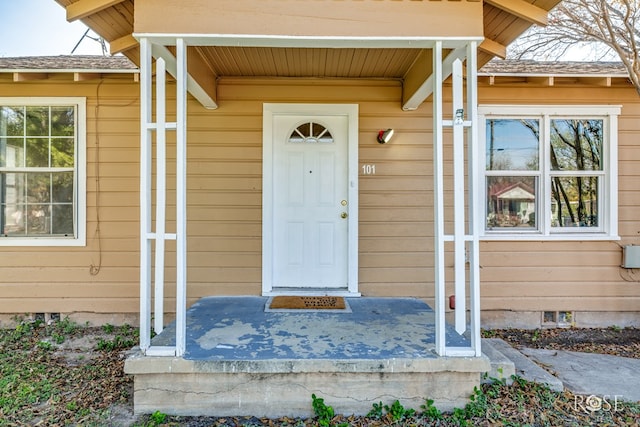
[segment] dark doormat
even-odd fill
[[[280,311],[309,310],[321,310],[325,311],[330,310],[342,311],[349,310],[348,305],[344,297],[328,296],[276,296],[269,299],[266,307],[267,311],[271,311],[276,310]]]

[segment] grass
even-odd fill
[[[428,397],[419,409],[407,408],[398,400],[386,402],[371,402],[372,408],[367,416],[340,416],[341,409],[331,404],[330,397],[312,395],[309,399],[309,407],[316,415],[307,419],[261,419],[254,417],[176,417],[157,412],[131,420],[128,424],[116,424],[112,417],[115,404],[131,409],[131,379],[123,374],[123,353],[138,341],[138,330],[128,325],[120,326],[106,325],[100,328],[82,327],[64,319],[51,324],[39,322],[21,321],[15,329],[0,330],[0,427],[19,425],[61,425],[95,426],[130,425],[137,427],[172,426],[286,426],[290,427],[395,426],[575,426],[608,425],[615,426],[640,425],[640,403],[602,401],[598,406],[566,391],[560,393],[516,377],[510,386],[501,381],[484,384],[475,390],[466,406],[444,414]],[[92,337],[89,348],[75,349],[71,344],[84,337]]]

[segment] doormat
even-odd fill
[[[350,311],[347,303],[344,297],[326,296],[276,296],[269,299],[266,307],[267,311],[297,311],[301,310],[318,311]]]

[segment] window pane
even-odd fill
[[[49,136],[49,107],[26,107],[26,136]]]
[[[24,138],[2,138],[0,141],[0,167],[24,167]]]
[[[74,161],[74,140],[70,138],[60,138],[58,139],[53,139],[51,145],[51,167],[73,167]]]
[[[53,205],[52,232],[53,234],[64,235],[73,235],[73,210],[72,205],[68,204],[63,205]]]
[[[31,235],[46,234],[50,234],[50,216],[49,205],[27,205],[27,234]]]
[[[0,136],[24,136],[24,111],[22,107],[0,107]]]
[[[25,214],[26,206],[23,204],[14,204],[9,203],[0,205],[0,222],[2,226],[0,229],[3,235],[7,236],[24,235],[25,229]]]
[[[537,177],[509,177],[501,176],[499,177],[487,177],[487,221],[486,225],[487,229],[504,228],[512,228],[537,229],[536,207]]]
[[[599,223],[598,218],[598,177],[590,176],[583,176],[579,177],[552,177],[551,205],[552,213],[552,219],[551,223],[552,227],[598,227]]]
[[[537,170],[539,166],[539,120],[535,119],[492,119],[487,121],[486,134],[486,160],[487,170]]]
[[[75,127],[74,122],[74,108],[69,106],[62,107],[51,107],[51,136],[73,136]]]
[[[52,184],[52,203],[71,203],[73,200],[73,172],[65,172],[63,173],[53,173]]]
[[[28,167],[49,167],[49,138],[30,138],[26,140],[26,160],[25,165]]]
[[[557,119],[551,121],[551,170],[602,170],[603,124],[603,120],[599,119]]]
[[[47,173],[31,173],[27,175],[27,202],[31,204],[40,203],[50,203],[51,174]]]

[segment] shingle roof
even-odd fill
[[[0,71],[28,71],[33,70],[42,71],[46,70],[50,72],[56,71],[65,72],[77,70],[90,71],[137,71],[137,66],[124,56],[104,56],[63,55],[59,56],[38,56],[16,57],[0,57]]]
[[[500,60],[494,59],[482,67],[479,71],[479,75],[518,75],[541,76],[560,75],[583,76],[626,76],[629,75],[621,62],[593,62],[559,61],[507,60]],[[137,66],[124,56],[61,55],[55,56],[0,57],[0,71],[55,71],[66,72],[75,70],[96,71],[102,70],[109,71],[137,71]]]
[[[588,62],[566,61],[544,61],[522,60],[498,60],[494,59],[482,67],[478,73],[481,75],[517,75],[540,76],[551,76],[555,75],[570,76],[628,76],[628,72],[621,62]]]

